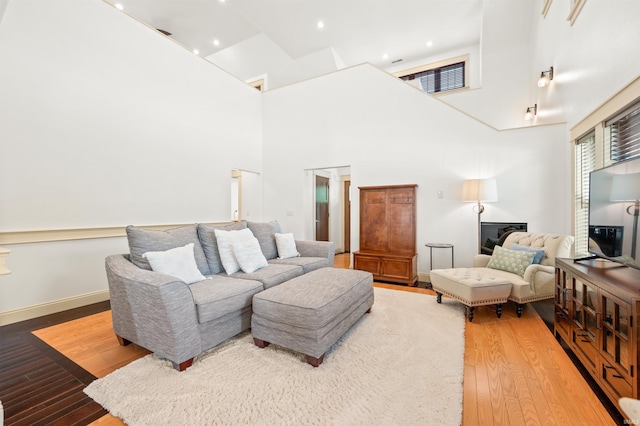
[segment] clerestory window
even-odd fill
[[[464,88],[465,86],[465,72],[466,62],[464,61],[406,75],[399,77],[403,80],[408,81],[417,79],[419,83],[420,88],[427,93],[435,93]]]

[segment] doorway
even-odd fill
[[[332,167],[313,169],[307,169],[306,197],[309,203],[306,208],[308,217],[307,228],[312,235],[312,239],[320,241],[330,241],[335,243],[337,253],[350,252],[350,193],[351,169],[349,165]]]
[[[262,209],[261,195],[261,179],[259,173],[245,170],[236,169],[232,169],[230,183],[230,210],[229,212],[230,220],[235,222],[243,220],[250,220],[251,212],[255,212],[260,213]]]

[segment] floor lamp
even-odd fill
[[[630,174],[621,174],[613,176],[610,196],[610,201],[621,202],[631,202],[635,203],[627,207],[626,212],[633,217],[633,225],[631,247],[631,258],[636,259],[637,230],[638,226],[638,220],[640,213],[640,173],[634,173]]]
[[[497,188],[495,179],[472,179],[463,181],[462,196],[462,200],[466,202],[475,202],[478,204],[473,207],[474,212],[477,213],[478,253],[481,253],[481,215],[484,210],[483,202],[493,202],[497,201]]]

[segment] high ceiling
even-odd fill
[[[113,5],[120,4],[125,12],[154,27],[172,33],[170,37],[189,48],[198,50],[200,55],[205,57],[224,50],[258,35],[266,36],[294,60],[330,47],[346,66],[368,62],[385,68],[398,59],[407,62],[479,43],[482,29],[482,0],[179,0],[105,0]],[[317,25],[320,20],[325,24],[320,30]],[[216,39],[220,45],[214,45]]]

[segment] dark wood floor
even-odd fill
[[[31,331],[79,318],[109,309],[109,302],[104,302],[64,312],[18,323],[0,327],[0,399],[4,409],[5,425],[85,425],[105,415],[106,411],[98,404],[84,394],[83,389],[96,378],[33,335]]]

